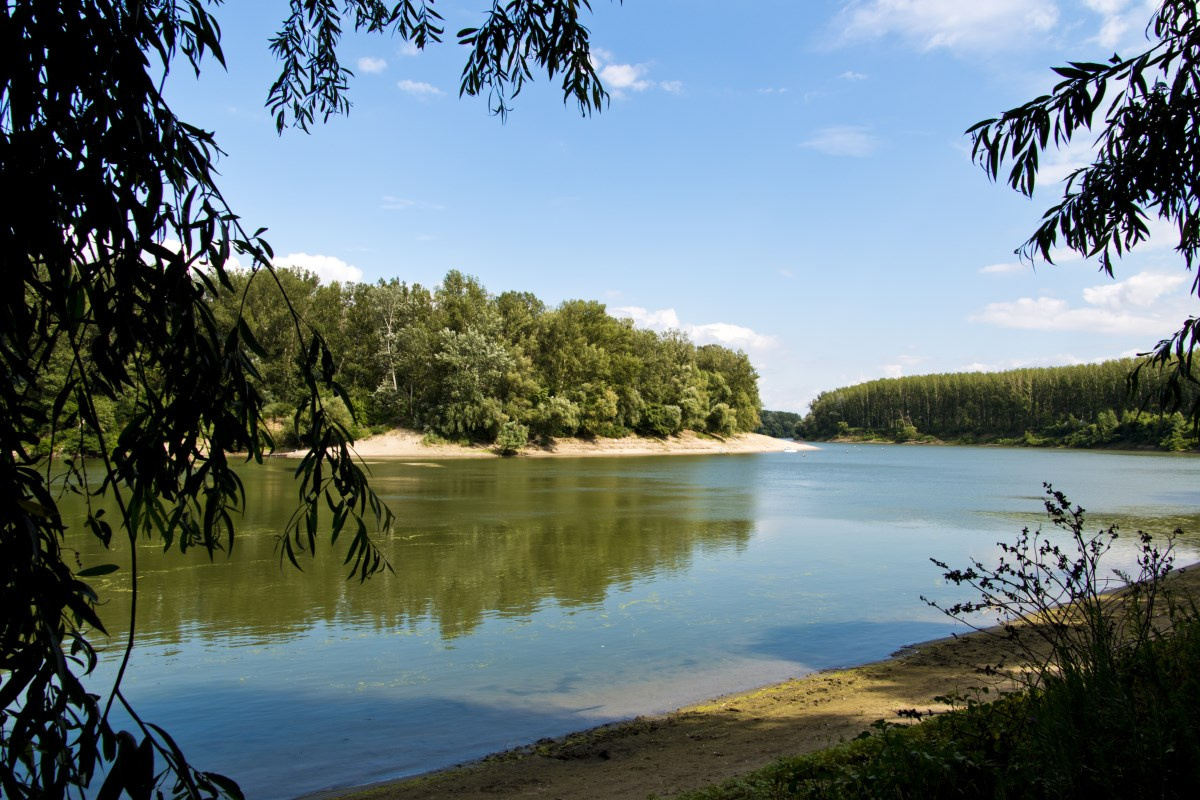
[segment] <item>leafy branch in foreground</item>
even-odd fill
[[[1065,147],[1078,135],[1098,128],[1093,162],[1068,175],[1061,200],[1047,209],[1036,232],[1016,251],[1024,257],[1053,263],[1053,253],[1060,244],[1086,258],[1098,257],[1102,271],[1113,276],[1115,260],[1149,237],[1152,214],[1173,224],[1179,236],[1175,248],[1190,271],[1200,253],[1200,13],[1194,0],[1161,1],[1146,30],[1154,43],[1132,59],[1114,54],[1107,63],[1075,62],[1053,70],[1064,79],[1049,93],[973,126],[966,131],[973,141],[972,158],[996,181],[1008,164],[1007,184],[1028,197],[1034,193],[1041,155],[1049,146]],[[1191,356],[1200,343],[1200,319],[1190,315],[1178,331],[1145,354],[1149,364],[1169,368],[1170,373],[1159,386],[1159,400],[1168,412],[1179,410],[1183,384],[1198,384]],[[1200,431],[1200,398],[1196,396],[1189,410],[1194,428]],[[1200,275],[1192,282],[1192,294],[1200,298]],[[1135,370],[1130,380],[1135,386],[1141,374]]]
[[[0,185],[13,201],[0,228],[0,647],[0,793],[6,798],[115,797],[241,797],[233,780],[194,769],[166,731],[140,718],[120,689],[137,632],[137,543],[142,537],[209,553],[233,548],[236,516],[247,502],[229,452],[258,462],[275,444],[263,423],[264,401],[253,356],[263,353],[244,314],[223,329],[213,316],[209,298],[233,288],[231,273],[240,258],[262,279],[279,282],[262,229],[248,234],[216,186],[217,144],[212,134],[177,118],[160,91],[171,69],[181,63],[199,76],[205,56],[224,64],[214,0],[7,0],[0,10]],[[368,533],[368,520],[385,529],[392,517],[351,457],[349,428],[329,412],[326,398],[345,399],[327,342],[303,321],[284,293],[289,323],[309,346],[299,361],[310,452],[298,466],[300,509],[282,534],[285,558],[314,549],[318,536],[351,535],[346,564],[361,579],[387,566]],[[290,0],[291,13],[272,45],[283,65],[268,99],[280,128],[347,111],[346,77],[336,55],[343,17],[369,32],[391,31],[422,48],[441,34],[432,0],[387,4],[377,0]],[[111,686],[84,685],[98,662],[93,637],[107,635],[96,609],[98,595],[83,579],[108,571],[108,565],[72,565],[66,542],[77,526],[58,512],[63,491],[81,494],[89,507],[81,528],[108,546],[118,534],[127,538],[133,554],[128,583],[133,599],[123,658]],[[604,97],[586,55],[587,37],[577,17],[578,0],[514,1],[494,9],[493,20],[526,8],[544,9],[557,24],[554,42],[535,37],[521,43],[520,56],[582,85],[582,105]],[[475,89],[505,91],[510,72],[485,73]],[[125,708],[134,730],[116,730],[115,708]],[[98,452],[100,462],[81,463],[85,451]]]

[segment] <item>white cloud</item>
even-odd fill
[[[406,93],[418,96],[435,96],[444,94],[443,91],[429,83],[402,79],[397,84],[398,88]]]
[[[670,329],[682,329],[675,309],[667,309],[651,311],[641,307],[630,306],[622,307],[608,308],[610,316],[631,318],[635,325],[661,332]]]
[[[838,17],[843,38],[850,40],[871,39],[894,35],[907,39],[923,50],[944,48],[959,51],[1002,48],[1026,41],[1033,35],[1052,32],[1059,18],[1058,5],[1051,0],[853,0]]]
[[[999,263],[982,267],[977,271],[981,274],[1006,274],[1024,272],[1028,270],[1030,266],[1019,261]]]
[[[700,345],[714,343],[733,349],[740,349],[746,351],[758,351],[771,349],[779,343],[774,337],[758,333],[749,328],[728,323],[712,323],[700,325],[687,325],[684,329],[696,344]]]
[[[854,71],[847,71],[839,74],[840,79],[852,81],[860,81],[865,80],[869,77],[867,74]]]
[[[970,321],[1017,329],[1055,331],[1086,331],[1098,333],[1164,336],[1174,330],[1185,311],[1186,299],[1169,297],[1186,281],[1186,277],[1143,272],[1124,281],[1087,288],[1081,293],[1085,306],[1074,307],[1065,300],[1050,297],[1022,298],[1015,301],[991,303],[969,317]]]
[[[834,126],[818,130],[814,136],[799,143],[800,147],[813,149],[828,155],[858,157],[866,157],[871,155],[878,149],[879,140],[868,132],[868,128],[861,126]]]
[[[1125,281],[1086,288],[1083,292],[1084,300],[1091,305],[1120,311],[1123,307],[1149,308],[1161,297],[1177,288],[1186,282],[1187,278],[1182,275],[1172,275],[1157,273],[1144,272],[1135,275]]]
[[[317,275],[323,283],[337,282],[355,282],[360,281],[363,275],[362,270],[349,264],[342,260],[333,256],[317,255],[312,255],[305,253],[293,253],[283,256],[274,258],[272,263],[278,268],[291,267],[307,270]]]
[[[1037,178],[1037,185],[1040,189],[1044,188],[1049,191],[1061,192],[1062,187],[1057,185],[1077,170],[1087,167],[1092,163],[1095,153],[1094,135],[1088,129],[1081,129],[1071,141],[1064,146],[1055,147],[1052,142],[1039,159]]]
[[[910,369],[919,365],[927,360],[925,357],[912,355],[902,354],[896,358],[896,363],[888,364],[884,365],[882,369],[885,377],[892,378],[902,377],[905,373],[906,369]]]
[[[376,74],[381,73],[387,69],[387,62],[385,59],[373,57],[362,57],[357,60],[357,65],[360,72],[371,74]]]
[[[646,64],[617,63],[614,55],[609,51],[599,48],[594,48],[591,54],[593,66],[597,71],[598,77],[605,88],[614,98],[624,98],[628,92],[642,92],[656,88],[671,93],[680,93],[684,87],[683,82],[678,80],[653,81],[648,77],[651,68]]]
[[[1158,0],[1091,0],[1083,0],[1083,4],[1101,17],[1100,27],[1095,40],[1099,45],[1108,49],[1120,49],[1140,42],[1144,44],[1144,29],[1158,3]]]
[[[785,87],[764,87],[756,90],[756,94],[771,95],[779,94],[780,95],[788,93],[789,90]]]
[[[625,90],[640,92],[649,88],[654,84],[643,78],[648,69],[643,65],[621,64],[609,64],[602,67],[599,73],[599,77],[602,83],[609,92],[615,96],[620,97]]]
[[[414,57],[420,54],[420,50],[413,42],[404,42],[397,50],[397,54],[406,57]]]
[[[739,349],[749,352],[770,350],[778,346],[778,340],[774,337],[756,332],[749,328],[731,323],[681,324],[676,311],[672,309],[648,310],[642,307],[628,306],[607,309],[611,316],[631,318],[636,326],[660,332],[673,329],[683,330],[696,345],[717,344],[733,349]]]

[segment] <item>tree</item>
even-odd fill
[[[1041,225],[1017,252],[1024,257],[1052,262],[1052,253],[1059,243],[1085,257],[1099,256],[1101,269],[1111,277],[1115,259],[1149,237],[1148,219],[1153,214],[1173,224],[1178,232],[1177,250],[1190,271],[1200,253],[1200,24],[1196,2],[1189,0],[1161,1],[1146,30],[1152,46],[1130,59],[1114,54],[1107,63],[1073,62],[1053,70],[1064,78],[1050,93],[969,128],[973,157],[994,181],[1009,164],[1007,183],[1027,196],[1033,195],[1042,151],[1067,144],[1077,135],[1091,132],[1096,115],[1104,107],[1092,163],[1073,172],[1066,180],[1062,199],[1045,212]],[[1167,412],[1182,406],[1187,387],[1200,383],[1192,362],[1200,341],[1200,319],[1191,315],[1170,338],[1160,341],[1129,376],[1135,387],[1146,366],[1159,368],[1157,395]],[[1200,430],[1200,399],[1198,395],[1189,408],[1194,430]],[[1200,275],[1192,283],[1192,293],[1200,297]],[[1115,96],[1105,107],[1104,100],[1110,93]]]
[[[64,548],[66,525],[55,504],[60,491],[79,491],[93,503],[103,494],[120,510],[112,521],[94,504],[83,528],[107,544],[116,536],[160,538],[165,545],[216,551],[233,547],[235,516],[246,500],[227,453],[242,452],[255,461],[271,448],[254,357],[263,353],[247,317],[239,311],[223,333],[205,299],[230,289],[234,257],[254,265],[249,282],[279,283],[262,230],[249,232],[227,205],[214,179],[218,146],[212,134],[178,119],[159,92],[169,70],[223,63],[218,20],[205,0],[10,0],[0,7],[0,184],[12,199],[0,235],[0,556],[0,792],[8,799],[76,795],[107,771],[99,796],[238,796],[235,782],[192,768],[166,732],[141,719],[120,692],[124,666],[102,698],[88,692],[80,680],[97,659],[88,635],[104,630],[86,577],[112,570],[101,564],[76,571]],[[285,298],[288,322],[304,345],[298,352],[302,412],[311,427],[311,449],[299,465],[299,508],[283,538],[283,556],[293,561],[316,546],[318,534],[349,538],[346,563],[362,580],[386,565],[368,533],[368,518],[383,526],[391,517],[351,458],[349,430],[327,412],[324,397],[345,398],[330,349]],[[283,67],[267,98],[280,132],[347,111],[348,72],[337,59],[341,26],[394,35],[423,49],[444,34],[434,0],[294,0],[272,47]],[[579,17],[588,0],[514,0],[491,7],[480,26],[456,34],[468,51],[460,93],[488,95],[490,110],[503,116],[535,68],[561,80],[564,98],[588,115],[607,99],[589,56],[588,34]],[[101,461],[98,481],[71,458],[52,463],[40,457],[35,432],[46,431],[53,450],[66,430],[94,432]],[[109,719],[114,704],[126,707],[136,730],[116,731]],[[104,416],[110,400],[127,405],[124,422],[116,427]],[[60,380],[47,384],[44,367],[58,365]],[[136,560],[127,580],[136,598]],[[134,641],[132,620],[125,664]]]

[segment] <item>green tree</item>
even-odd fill
[[[974,158],[994,181],[1007,166],[1009,186],[1029,197],[1033,194],[1042,153],[1050,146],[1065,146],[1076,136],[1099,131],[1094,160],[1068,176],[1061,200],[1047,210],[1037,231],[1016,251],[1024,257],[1052,262],[1053,249],[1061,245],[1086,257],[1098,256],[1102,270],[1112,276],[1115,260],[1150,236],[1147,220],[1153,215],[1172,223],[1178,232],[1177,250],[1190,270],[1200,252],[1200,14],[1194,0],[1163,0],[1154,13],[1147,30],[1152,42],[1146,50],[1129,59],[1114,54],[1107,63],[1073,62],[1053,70],[1064,79],[1048,94],[970,127]],[[1172,336],[1159,342],[1130,376],[1135,385],[1146,372],[1154,375],[1158,399],[1169,412],[1182,407],[1187,388],[1200,382],[1192,362],[1200,341],[1200,319],[1191,315]],[[1193,395],[1190,410],[1193,428],[1200,431],[1200,395]],[[1200,297],[1200,275],[1192,283],[1192,293]],[[1166,368],[1144,372],[1144,366]]]
[[[254,359],[264,353],[242,310],[220,327],[208,300],[233,288],[232,258],[251,261],[258,282],[280,283],[261,231],[248,232],[228,207],[216,184],[214,164],[219,149],[212,135],[177,117],[159,92],[167,73],[177,66],[200,73],[206,58],[223,65],[218,21],[206,0],[8,0],[0,9],[0,184],[12,202],[0,235],[0,523],[0,792],[8,799],[76,795],[107,770],[100,796],[165,794],[187,797],[239,794],[232,780],[193,769],[166,733],[141,720],[120,693],[136,621],[115,684],[98,697],[84,688],[80,677],[96,664],[90,633],[104,630],[87,577],[110,569],[100,564],[77,570],[64,550],[65,522],[57,512],[56,493],[75,489],[94,502],[104,493],[119,511],[111,521],[96,508],[83,526],[99,539],[157,537],[167,545],[214,551],[232,546],[235,516],[246,500],[226,452],[242,452],[258,460],[273,444],[262,423],[265,400]],[[300,509],[282,541],[288,559],[314,548],[319,534],[346,534],[351,572],[363,579],[385,565],[368,534],[367,517],[386,525],[389,515],[349,456],[350,432],[326,411],[325,397],[345,398],[329,346],[284,298],[285,317],[304,346],[298,349],[299,405],[311,425],[311,450],[299,464]],[[280,131],[346,111],[349,74],[336,51],[343,26],[393,35],[424,49],[444,34],[434,0],[294,0],[272,47],[282,68],[267,97]],[[457,33],[468,54],[460,92],[488,95],[491,111],[502,115],[536,68],[561,81],[564,98],[587,114],[606,100],[593,66],[578,0],[515,0],[488,10],[480,26]],[[81,426],[96,433],[102,473],[98,482],[68,459],[56,471],[66,477],[55,483],[36,446],[39,430],[55,435]],[[134,731],[116,731],[108,719],[115,704],[132,714]],[[115,430],[105,418],[107,401],[120,401],[127,411]],[[61,363],[60,381],[46,382],[43,367]],[[136,597],[136,561],[128,580]]]

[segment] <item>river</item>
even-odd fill
[[[399,516],[393,533],[381,542],[395,571],[362,583],[346,581],[340,555],[323,548],[298,571],[280,561],[274,538],[295,506],[294,463],[279,459],[243,470],[250,501],[231,557],[165,552],[151,541],[140,545],[139,641],[123,689],[145,718],[171,731],[196,766],[234,776],[251,799],[270,800],[423,772],[550,736],[827,668],[881,659],[904,645],[962,630],[918,598],[966,598],[943,582],[930,556],[963,566],[969,556],[992,559],[996,542],[1042,522],[1042,481],[1050,481],[1089,511],[1095,528],[1113,521],[1130,531],[1157,518],[1200,530],[1200,459],[1194,456],[992,448],[829,445],[817,451],[752,455],[372,462],[373,485]],[[113,633],[93,685],[111,680],[129,605],[118,574],[95,583],[106,603],[101,613]],[[105,554],[78,532],[69,538],[85,565],[127,559],[127,553]],[[1197,538],[1181,545],[1181,562],[1200,558]],[[1129,566],[1130,550],[1119,547],[1112,565]]]

